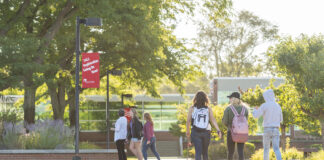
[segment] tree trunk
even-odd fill
[[[29,86],[25,86],[24,91],[25,89],[24,98],[24,102],[23,106],[24,110],[24,121],[28,124],[34,124],[35,122],[35,101],[36,91],[37,87]]]
[[[75,111],[75,89],[73,89],[69,92],[68,97],[69,109],[69,113],[70,127],[74,127],[76,123],[75,118],[76,118]]]
[[[322,144],[323,149],[324,147],[324,120],[320,120],[321,128],[321,134]]]
[[[280,140],[281,146],[284,152],[286,149],[286,125],[281,125],[281,135]]]
[[[67,104],[66,100],[65,99],[65,88],[64,81],[60,82],[58,82],[58,87],[56,88],[53,86],[49,84],[47,84],[49,93],[50,95],[53,112],[53,116],[54,120],[64,120],[64,114],[65,108]],[[56,90],[57,88],[57,92]]]

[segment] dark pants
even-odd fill
[[[147,139],[144,139],[142,145],[142,151],[144,159],[145,160],[147,160],[147,149],[150,148],[152,152],[156,157],[159,160],[160,160],[160,157],[157,151],[156,150],[156,138],[154,137],[152,137],[150,141],[150,144],[147,144]]]
[[[230,131],[227,131],[227,150],[228,148],[227,158],[228,160],[232,160],[233,158],[235,147],[235,143],[237,142],[233,142],[232,138],[231,133]],[[244,150],[243,152],[244,147],[244,143],[237,143],[237,149],[239,157],[239,160],[244,160]]]
[[[125,139],[120,139],[122,140],[118,140],[117,139],[116,144],[117,147],[119,160],[127,160],[127,156],[126,156],[125,152],[124,148],[125,150]]]
[[[201,156],[203,156],[203,160],[208,160],[208,148],[210,141],[210,131],[197,131],[194,129],[192,129],[191,135],[191,139],[194,145],[195,149],[195,160],[201,160]]]

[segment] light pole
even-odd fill
[[[78,154],[79,152],[79,74],[80,68],[79,70],[80,61],[79,63],[80,47],[80,24],[84,24],[87,26],[101,26],[102,24],[102,22],[101,18],[90,18],[80,19],[78,15],[76,18],[76,63],[75,84],[75,99],[76,103],[75,110],[76,121],[75,128],[75,154]],[[72,158],[75,159],[80,159],[80,157],[76,156]]]
[[[106,102],[106,119],[107,135],[107,149],[109,149],[109,129],[110,131],[109,123],[110,125],[109,116],[109,74],[116,75],[116,76],[120,76],[122,73],[122,71],[120,70],[107,70],[107,90],[106,94],[107,92],[106,99],[107,99]]]
[[[132,98],[132,94],[122,94],[121,96],[121,100],[122,108],[124,108],[124,97],[128,98]]]

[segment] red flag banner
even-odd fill
[[[99,53],[82,53],[82,88],[99,88],[100,84],[100,80],[99,63]]]

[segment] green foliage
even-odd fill
[[[5,123],[4,126],[5,131],[2,137],[1,146],[7,149],[69,149],[73,148],[73,139],[74,135],[73,131],[69,128],[63,125],[63,121],[51,121],[47,120],[43,122],[39,121],[35,124],[26,125],[29,131],[27,135],[25,129],[22,124],[9,123]]]
[[[22,140],[23,138],[21,135],[24,133],[24,129],[22,124],[17,124],[9,122],[10,123],[3,123],[4,129],[1,139],[1,144],[2,148],[9,149],[23,149],[24,147],[24,141]]]
[[[187,158],[195,158],[195,151],[194,147],[191,147],[183,150],[183,155]]]
[[[303,152],[298,151],[296,148],[290,148],[283,152],[281,149],[282,160],[283,159],[303,159]],[[252,155],[251,160],[263,160],[263,149],[260,149],[256,151],[255,154]],[[271,148],[270,151],[269,155],[270,159],[268,160],[276,160],[275,154],[273,150]]]
[[[88,142],[81,142],[79,148],[82,149],[103,149],[99,146],[94,144],[87,141]]]
[[[308,160],[319,160],[324,158],[324,150],[320,150],[319,152],[314,152],[307,158],[305,159]]]
[[[209,145],[208,151],[208,155],[209,159],[226,159],[227,157],[227,148],[225,144],[223,143],[218,144],[214,143],[213,143]]]
[[[249,158],[250,160],[251,156],[255,153],[255,145],[252,143],[246,142],[244,146],[244,157]]]
[[[313,119],[307,119],[302,121],[301,125],[304,129],[309,130],[309,123],[317,124],[320,122],[321,124],[322,132],[324,131],[323,126],[324,128],[324,88],[323,82],[324,78],[324,73],[322,69],[324,66],[324,51],[323,53],[324,45],[324,35],[318,35],[310,36],[302,35],[295,39],[288,37],[280,40],[278,44],[268,50],[268,54],[272,59],[272,64],[275,70],[285,77],[287,81],[295,87],[297,91],[300,98],[300,104],[297,109],[303,112]],[[311,127],[315,127],[312,124]],[[322,135],[323,138],[323,132]]]
[[[258,56],[252,54],[254,49],[259,45],[266,42],[272,41],[277,37],[278,27],[265,20],[258,17],[247,11],[241,11],[237,14],[231,14],[234,16],[228,16],[218,17],[217,21],[207,20],[208,23],[200,23],[200,29],[199,38],[196,42],[201,50],[200,59],[201,57],[201,65],[207,70],[211,71],[213,76],[223,77],[224,76],[234,76],[238,77],[243,76],[256,76],[265,71],[264,70],[262,64],[262,59]],[[207,13],[207,16],[213,15],[217,15],[217,12]]]
[[[0,121],[3,122],[7,122],[16,123],[22,120],[23,118],[23,116],[21,112],[19,112],[19,110],[15,108],[11,108],[7,109],[2,109],[0,112]]]
[[[65,126],[64,125],[62,121],[52,121],[46,120],[42,122],[38,121],[35,125],[30,125],[26,127],[30,130],[30,133],[24,136],[25,145],[26,149],[57,149],[72,148],[71,144],[73,143],[73,133],[71,129]]]
[[[278,103],[281,107],[283,114],[283,120],[282,124],[286,127],[292,125],[300,125],[300,122],[305,121],[305,119],[309,116],[305,116],[301,111],[297,109],[301,106],[300,102],[299,95],[294,86],[290,84],[282,84],[276,88],[273,84],[272,80],[270,84],[266,89],[262,89],[258,84],[255,89],[250,89],[245,92],[242,96],[242,100],[246,103],[253,107],[258,106],[258,107],[263,103],[264,103],[263,95],[262,95],[265,90],[269,89],[273,89]]]
[[[227,157],[227,148],[226,144],[222,143],[216,144],[217,143],[213,143],[209,146],[208,153],[209,159],[226,159]],[[255,145],[252,143],[246,142],[244,146],[244,157],[246,158],[250,158],[255,151]],[[238,159],[238,154],[236,151],[234,154],[234,159]]]

